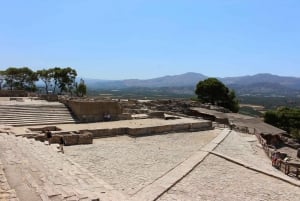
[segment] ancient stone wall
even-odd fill
[[[52,102],[58,101],[58,95],[54,94],[44,94],[40,95],[41,99],[43,99],[49,101],[54,101]]]
[[[72,111],[79,121],[84,122],[91,122],[104,121],[104,115],[109,113],[111,120],[118,120],[119,115],[122,114],[122,110],[121,106],[119,102],[113,101],[88,101],[72,100],[68,100],[66,103],[67,105]]]
[[[80,131],[79,133],[67,132],[66,133],[64,132],[53,133],[52,135],[51,142],[53,144],[59,144],[61,136],[64,140],[66,146],[74,145],[91,144],[93,143],[93,139],[94,137],[92,132],[84,130],[85,131]],[[45,134],[43,133],[39,134],[26,135],[27,138],[34,138],[35,140],[43,142],[47,140]]]
[[[212,129],[212,122],[210,121],[202,121],[204,122],[189,123],[177,124],[167,125],[155,126],[135,128],[124,127],[107,129],[103,129],[87,130],[88,132],[92,133],[94,138],[110,137],[114,136],[123,135],[127,135],[135,137],[139,137],[143,136],[161,134],[165,133],[193,131],[197,131],[208,130]],[[84,130],[80,130],[80,133],[84,133]]]
[[[0,97],[27,97],[27,92],[23,90],[11,90],[13,91],[9,90],[0,90]]]
[[[199,131],[208,130],[212,129],[212,122],[210,121],[202,121],[204,122],[190,123],[174,125],[166,125],[149,127],[137,128],[127,128],[127,135],[137,137],[142,136],[159,134],[164,133],[176,132],[191,131]]]

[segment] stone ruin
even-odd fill
[[[72,98],[60,97],[59,101],[65,104],[72,112],[78,121],[83,123],[94,122],[104,121],[105,119],[105,114],[109,114],[111,120],[119,120],[119,116],[122,115],[123,111],[121,106],[119,102],[110,100],[111,101],[105,100],[84,99]]]
[[[262,133],[260,134],[266,141],[266,142],[270,148],[277,149],[285,145],[284,144],[284,143],[281,138],[280,135],[274,135],[266,133]]]
[[[150,118],[155,117],[156,114],[161,113],[172,115],[185,116],[193,116],[193,115],[189,109],[189,108],[193,107],[212,108],[210,107],[212,106],[203,104],[197,101],[174,99],[173,100],[169,99],[165,100],[162,99],[158,100],[136,100],[120,101],[120,103],[123,109],[123,113],[128,114],[148,114]],[[159,118],[165,118],[161,116],[160,116]]]
[[[91,132],[84,130],[85,131],[73,132],[62,132],[58,127],[54,126],[48,126],[46,127],[34,128],[30,128],[28,129],[34,133],[30,134],[26,134],[27,139],[28,138],[34,138],[35,140],[43,142],[46,141],[46,136],[45,131],[49,130],[52,134],[51,143],[57,143],[57,145],[60,141],[60,138],[63,137],[66,146],[74,145],[91,144],[93,143],[93,135]]]
[[[265,139],[267,144],[271,151],[273,153],[278,152],[276,153],[280,154],[280,159],[283,160],[286,158],[287,159],[290,161],[292,160],[295,163],[300,164],[300,160],[297,158],[300,158],[299,152],[300,148],[300,144],[298,143],[287,134],[275,135],[266,133],[262,133],[259,135]],[[281,148],[285,148],[284,151],[281,151]],[[295,153],[296,151],[296,154],[293,154],[293,152]]]

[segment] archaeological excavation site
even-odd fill
[[[298,201],[300,197],[300,144],[289,138],[285,131],[265,123],[259,118],[229,112],[223,109],[189,100],[151,100],[72,98],[65,96],[46,95],[42,96],[14,96],[0,97],[0,200],[15,201],[69,201],[73,200],[92,201],[157,201],[244,200],[281,200]]]

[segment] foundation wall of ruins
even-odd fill
[[[42,99],[52,102],[58,101],[58,95],[54,94],[41,94],[40,97]]]
[[[127,133],[127,128],[123,128],[121,126],[120,128],[104,129],[97,129],[93,130],[89,130],[87,131],[92,133],[94,138],[110,137],[114,136],[123,135]],[[84,131],[79,131],[82,132]]]
[[[108,101],[102,101],[94,102],[84,101],[69,100],[66,104],[72,111],[79,121],[84,122],[94,122],[101,121],[105,120],[104,117],[105,114],[109,114],[111,118],[111,120],[118,120],[119,115],[122,113],[122,109],[120,104],[118,102]]]
[[[150,127],[138,128],[128,128],[127,130],[127,134],[131,136],[140,137],[138,136],[152,135],[162,133],[178,132],[189,131],[199,131],[212,129],[212,122],[210,121],[202,121],[204,122],[190,123],[174,125],[167,125]]]
[[[89,130],[87,131],[92,133],[94,138],[110,137],[114,136],[123,135],[127,135],[137,137],[151,135],[176,132],[192,131],[196,131],[209,130],[213,128],[212,126],[212,122],[210,121],[203,121],[205,122],[190,123],[180,124],[168,125],[156,126],[148,127],[134,128],[122,127],[118,128],[104,129]],[[81,134],[85,131],[80,131]]]
[[[0,90],[0,97],[27,97],[27,92],[23,90],[11,90],[13,91],[9,90]]]

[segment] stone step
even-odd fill
[[[58,118],[57,120],[47,121],[42,122],[38,121],[26,121],[10,122],[0,122],[2,124],[4,124],[14,126],[14,125],[16,126],[25,125],[23,126],[29,125],[27,126],[38,125],[44,125],[42,124],[46,125],[50,124],[69,123],[75,123],[75,121],[71,120],[66,120],[64,119],[60,121]]]
[[[51,108],[49,107],[57,108],[62,107],[60,108],[65,108],[67,107],[63,104],[59,103],[53,104],[49,104],[50,103],[46,104],[0,104],[0,108],[18,108],[16,107],[25,108],[32,108],[43,107],[47,107]]]
[[[51,104],[32,105],[22,104],[0,105],[0,124],[4,124],[8,125],[17,126],[38,125],[49,124],[72,123],[76,123],[76,118],[75,120],[70,110],[64,105],[60,103]]]
[[[52,120],[47,120],[43,121],[37,120],[19,121],[0,121],[0,124],[3,124],[13,126],[27,126],[38,125],[61,124],[76,123],[76,121],[72,119],[54,119],[51,121]]]
[[[109,185],[88,171],[72,161],[65,155],[57,152],[57,149],[55,144],[49,146],[34,140],[21,137],[16,137],[9,135],[0,136],[0,145],[9,147],[6,152],[8,163],[15,164],[21,166],[23,170],[25,179],[36,192],[40,194],[42,200],[53,200],[57,199],[66,200],[77,200],[81,199],[86,200],[90,200],[98,198],[101,200],[126,200],[127,198],[118,192],[117,192]]]
[[[60,193],[56,187],[51,182],[61,175],[53,173],[57,171],[54,167],[59,165],[55,164],[54,158],[52,152],[48,153],[46,148],[46,150],[41,148],[44,146],[40,146],[34,143],[33,141],[25,139],[17,138],[16,143],[11,143],[14,147],[19,148],[19,154],[14,153],[10,152],[9,154],[14,157],[10,159],[10,163],[21,161],[22,169],[26,180],[30,185],[32,187],[36,189],[36,191],[40,193],[45,192],[45,195],[41,194],[41,197],[44,197],[43,200],[47,200],[46,197],[56,196],[60,195],[64,197],[70,197],[77,194],[70,191],[66,190]],[[39,177],[46,178],[43,182],[39,184],[30,173],[31,170],[37,173],[40,173]],[[65,182],[65,184],[71,183],[69,184],[75,185],[75,182],[69,182]],[[43,155],[42,152],[48,157],[42,157],[39,159],[40,156]],[[31,152],[38,153],[29,156]],[[69,180],[67,177],[63,177],[65,181]],[[55,159],[59,161],[59,157],[56,157]],[[26,160],[23,158],[28,159],[28,162],[26,164]],[[23,141],[28,141],[28,143],[24,143]],[[30,168],[29,169],[28,164],[31,164]],[[32,166],[35,166],[34,171],[32,167]],[[31,157],[29,160],[27,157]],[[40,175],[43,174],[43,177]],[[71,177],[68,178],[72,179]]]
[[[72,113],[64,104],[60,103],[50,103],[40,104],[12,103],[10,104],[0,105],[0,124],[3,124],[15,126],[38,125],[48,124],[69,123],[76,123],[76,119],[73,117]]]
[[[71,113],[69,112],[71,111],[62,109],[58,110],[49,110],[51,109],[43,110],[36,109],[34,110],[35,109],[25,111],[23,110],[12,109],[10,110],[4,109],[6,110],[2,109],[4,110],[0,110],[0,113],[7,114],[7,113],[18,114],[29,114],[27,113],[32,114],[36,114],[48,112],[66,113]]]
[[[72,119],[74,119],[67,115],[59,115],[57,116],[56,117],[56,118],[54,117],[56,116],[17,116],[19,117],[8,116],[0,117],[0,121],[10,121],[14,122],[14,121],[18,122],[16,121],[27,120],[40,120],[44,119],[42,120],[55,119]]]
[[[0,114],[7,115],[11,114],[12,115],[38,115],[43,114],[47,115],[46,114],[50,115],[59,114],[70,114],[71,112],[67,110],[37,110],[38,111],[30,110],[26,111],[28,112],[23,111],[11,110],[12,111],[6,110],[4,111],[0,111]]]
[[[28,119],[30,120],[31,119],[35,120],[42,119],[46,119],[44,120],[51,119],[60,119],[58,118],[63,119],[65,118],[74,119],[68,115],[57,115],[56,117],[54,116],[47,116],[43,115],[37,116],[31,115],[33,116],[12,116],[8,115],[8,116],[5,115],[0,117],[0,122],[1,120],[8,121],[16,121]]]
[[[0,200],[12,200],[19,201],[19,199],[17,198],[15,190],[10,187],[6,178],[3,170],[4,170],[3,164],[0,159]]]
[[[55,108],[53,109],[58,108],[68,108],[65,105],[59,104],[50,105],[48,104],[39,105],[35,104],[30,104],[32,105],[26,104],[22,105],[18,104],[2,105],[0,103],[0,109],[3,108],[25,108],[23,109],[30,108]]]
[[[25,109],[15,108],[9,108],[11,109],[6,108],[2,108],[1,110],[0,108],[0,113],[14,112],[17,113],[27,113],[25,112],[37,113],[50,111],[55,112],[67,112],[67,113],[71,111],[66,108],[58,108],[60,109],[56,108],[57,109],[49,108],[29,108]]]
[[[15,109],[11,110],[0,110],[0,113],[5,114],[36,114],[45,113],[49,112],[49,113],[53,112],[58,113],[65,113],[67,114],[71,112],[68,110],[62,110],[64,109],[58,110],[48,110],[50,109],[44,110],[35,109],[29,110],[18,110]]]

